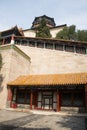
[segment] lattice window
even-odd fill
[[[22,40],[21,43],[21,44],[26,46],[27,45],[27,41],[26,40]]]
[[[83,97],[84,97],[82,93],[74,93],[73,96],[74,96],[74,100],[73,105],[76,106],[83,106]]]
[[[45,43],[45,47],[48,49],[53,49],[53,44],[51,43]]]
[[[62,95],[62,106],[84,106],[84,98],[82,97],[84,97],[82,92],[63,92]]]
[[[76,47],[76,53],[85,54],[86,54],[86,48],[84,47]]]
[[[29,104],[30,102],[30,93],[27,91],[23,91],[19,90],[18,92],[17,99],[17,103],[22,104]]]
[[[71,46],[65,45],[65,51],[72,52],[74,52],[74,46]]]
[[[29,41],[29,46],[31,47],[35,47],[35,42],[31,41]]]
[[[21,41],[16,39],[15,42],[15,44],[19,44],[18,45],[22,42]]]
[[[71,106],[72,105],[71,100],[70,96],[71,98],[71,94],[69,93],[63,93],[62,96],[62,106]]]
[[[37,43],[37,47],[40,48],[44,48],[44,43],[38,42]]]
[[[57,44],[55,44],[55,50],[62,50],[63,52],[63,45]]]

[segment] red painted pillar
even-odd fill
[[[57,112],[61,110],[60,105],[60,92],[61,91],[57,90],[57,106],[56,110]]]
[[[7,107],[10,107],[12,100],[12,91],[10,87],[7,88],[8,93],[7,98]]]
[[[87,92],[85,92],[85,107],[87,113]]]
[[[85,107],[87,113],[87,85],[85,88]]]
[[[8,89],[8,94],[7,101],[12,101],[12,91],[10,87]]]
[[[33,91],[33,101],[34,109],[37,109],[37,106],[38,94],[36,90],[34,93]]]
[[[30,108],[32,111],[33,99],[33,93],[31,88],[30,99]]]

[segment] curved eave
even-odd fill
[[[20,32],[17,26],[16,26],[12,28],[1,32],[1,36],[2,38],[5,37],[12,36],[13,34],[17,36],[23,36]]]
[[[55,74],[41,75],[32,75],[20,76],[15,80],[11,82],[10,82],[6,85],[15,86],[22,86],[20,85],[25,86],[43,86],[43,85],[45,86],[50,85],[48,86],[52,85],[50,86],[61,85],[72,85],[77,84],[75,85],[82,84],[87,84],[87,73],[72,73],[70,74]]]

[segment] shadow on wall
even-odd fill
[[[3,85],[2,87],[3,77],[1,73],[0,76],[0,92],[3,91]]]

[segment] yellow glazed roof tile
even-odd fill
[[[33,75],[19,76],[18,78],[13,81],[8,83],[8,85],[13,85],[11,86],[16,85],[20,86],[23,85],[36,85],[34,86],[39,85],[59,85],[74,84],[86,84],[87,82],[87,73],[72,73],[68,74],[54,74],[40,75]]]

